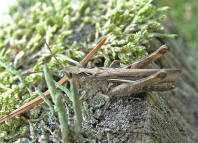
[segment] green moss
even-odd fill
[[[50,70],[61,70],[61,66],[58,65],[45,46],[45,39],[50,46],[51,49],[56,55],[60,62],[67,66],[69,65],[68,61],[61,58],[58,54],[62,54],[78,61],[95,46],[98,40],[106,36],[108,39],[105,45],[95,56],[90,62],[95,63],[101,62],[104,56],[105,61],[103,66],[108,66],[113,59],[118,59],[125,64],[130,63],[147,55],[146,49],[150,47],[150,41],[155,37],[159,35],[155,34],[164,29],[160,23],[164,17],[164,11],[152,4],[152,0],[118,0],[106,0],[100,1],[96,0],[87,2],[83,0],[74,1],[66,0],[41,0],[23,1],[19,1],[17,6],[10,8],[10,15],[12,19],[12,23],[1,26],[0,41],[0,52],[2,59],[11,64],[19,71],[23,72],[30,71],[38,71],[42,70],[42,66],[47,63]],[[0,67],[0,83],[5,86],[0,89],[0,100],[2,107],[0,117],[2,117],[25,103],[33,99],[36,95],[32,96],[18,84],[20,83],[16,76],[12,74],[4,68]],[[13,136],[16,132],[21,133],[25,136],[28,130],[24,130],[26,121],[22,116],[17,117],[6,122],[10,124],[0,124],[0,131],[7,133],[0,138],[13,138]],[[43,90],[47,87],[43,85],[44,78],[42,74],[33,74],[25,77],[25,81],[27,81],[27,86],[32,85]],[[8,47],[15,45],[20,51],[17,55],[15,50]],[[8,129],[13,125],[17,126],[11,130]]]

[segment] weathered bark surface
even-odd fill
[[[111,99],[108,109],[105,109],[105,99],[101,96],[96,96],[97,89],[90,88],[88,94],[83,101],[86,103],[89,114],[83,124],[84,130],[88,136],[92,136],[94,141],[96,138],[102,142],[110,142],[117,143],[122,142],[159,143],[195,143],[198,139],[198,121],[196,120],[198,116],[198,78],[190,64],[186,62],[185,57],[189,55],[184,52],[188,49],[182,39],[178,38],[179,39],[153,39],[153,51],[158,48],[163,44],[167,44],[169,48],[169,53],[156,62],[155,66],[162,68],[181,68],[183,74],[179,80],[177,88],[171,91],[165,92],[157,92],[141,94],[128,97],[119,97]],[[166,30],[171,33],[175,29],[169,20],[165,24]]]
[[[158,135],[154,138],[156,142],[160,141],[161,142],[187,142],[191,143],[193,142],[197,142],[198,138],[197,134],[198,132],[197,112],[198,102],[198,77],[195,73],[190,63],[186,63],[186,57],[191,55],[187,54],[188,48],[181,37],[176,39],[160,40],[160,41],[164,42],[168,45],[169,49],[169,53],[160,60],[161,66],[165,68],[169,67],[173,68],[178,66],[182,71],[182,77],[180,78],[178,88],[172,91],[161,93],[157,93],[157,100],[155,100],[159,103],[152,108],[151,117],[151,129],[154,129]],[[169,18],[166,22],[165,25],[167,32],[172,33],[176,33],[176,28]],[[157,45],[159,44],[155,44],[155,48]]]

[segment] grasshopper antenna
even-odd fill
[[[64,68],[63,64],[59,62],[60,61],[56,58],[55,54],[54,54],[49,46],[45,40],[45,44],[48,49],[53,57],[54,57],[58,64],[64,69]]]
[[[0,119],[0,123],[1,123],[7,120],[8,119],[15,117],[17,115],[26,111],[32,107],[42,102],[43,100],[39,95],[38,97],[34,99],[28,103],[27,103],[24,105],[20,107],[6,116],[4,116],[4,117]],[[106,36],[102,41],[98,43],[96,47],[88,54],[87,55],[80,63],[83,67],[91,57],[100,49],[107,39]],[[60,80],[57,82],[61,85],[62,85],[68,81],[68,78],[65,76]],[[48,90],[43,94],[48,98],[50,97],[50,91]]]

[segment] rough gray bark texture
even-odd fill
[[[83,97],[84,107],[87,107],[87,117],[83,124],[83,129],[86,136],[90,137],[89,142],[93,141],[118,143],[122,142],[149,143],[195,143],[198,139],[198,122],[196,119],[198,116],[198,83],[197,85],[198,78],[190,64],[186,62],[185,57],[190,55],[184,52],[188,49],[182,39],[179,38],[175,39],[153,39],[153,51],[160,47],[163,44],[167,44],[169,48],[169,53],[156,62],[154,65],[160,68],[181,68],[183,74],[179,80],[177,88],[171,91],[165,92],[141,93],[143,94],[134,95],[126,97],[118,97],[110,99],[110,104],[106,110],[105,101],[104,97],[98,95],[95,93],[99,93],[100,89],[94,89],[95,85],[93,87],[88,85],[92,84],[87,81],[83,84],[81,86],[89,87],[85,97]],[[174,29],[172,22],[168,20],[169,25],[165,23],[166,30],[172,33]],[[94,84],[100,84],[99,87],[103,84],[102,88],[108,85],[103,82],[95,82]]]

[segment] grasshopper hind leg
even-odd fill
[[[144,68],[148,65],[156,60],[162,56],[167,53],[168,49],[169,48],[165,45],[162,45],[161,47],[149,55],[144,58],[141,59],[137,61],[132,64],[126,66],[125,68],[127,69],[131,68],[132,69],[140,69]]]
[[[154,74],[147,77],[143,78],[139,80],[137,80],[131,83],[124,83],[115,87],[112,90],[111,88],[110,95],[113,96],[126,96],[130,95],[134,93],[139,93],[144,91],[145,87],[149,86],[160,81],[165,78],[166,78],[167,74],[168,73],[164,70],[160,70],[160,71]]]

